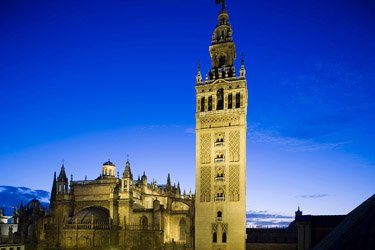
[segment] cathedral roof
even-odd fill
[[[109,211],[106,209],[102,207],[95,206],[91,206],[83,209],[76,213],[71,220],[71,223],[86,224],[90,224],[91,222],[98,223],[108,223],[109,221]]]

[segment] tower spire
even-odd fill
[[[211,59],[211,68],[209,71],[209,80],[215,80],[219,78],[230,78],[235,76],[234,62],[236,58],[236,49],[235,44],[233,41],[232,33],[233,33],[231,25],[229,21],[229,15],[226,9],[225,0],[216,0],[216,3],[222,3],[222,9],[218,15],[218,23],[215,28],[212,37],[211,45],[209,48]]]

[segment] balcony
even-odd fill
[[[225,158],[223,156],[219,156],[213,160],[215,161],[213,162],[217,163],[221,163],[225,162]]]
[[[215,201],[224,201],[225,199],[225,197],[223,196],[216,196],[215,199]]]
[[[215,181],[224,181],[225,180],[223,175],[221,176],[217,176],[215,177]]]

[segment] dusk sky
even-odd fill
[[[199,60],[205,75],[210,66],[209,47],[220,7],[213,0],[115,1],[12,1],[0,1],[0,137],[1,185],[22,186],[50,191],[54,172],[59,170],[64,159],[67,175],[73,174],[74,180],[93,179],[99,176],[102,163],[109,159],[115,163],[118,171],[122,174],[128,153],[135,178],[144,171],[150,179],[155,178],[158,183],[165,183],[169,172],[173,182],[180,181],[182,189],[195,191],[195,77]],[[346,214],[374,193],[375,189],[375,5],[374,1],[273,0],[257,1],[228,0],[227,4],[237,50],[237,71],[239,67],[241,52],[245,54],[249,97],[247,151],[247,210],[262,211],[292,215],[298,206],[307,214]]]

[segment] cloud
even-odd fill
[[[12,214],[14,207],[19,206],[21,201],[22,201],[24,205],[28,204],[32,199],[36,198],[40,201],[43,206],[48,206],[49,202],[50,193],[46,191],[42,190],[34,190],[29,188],[23,187],[4,186],[0,186],[0,207],[4,207],[6,214]]]
[[[191,134],[195,134],[195,128],[193,128],[189,127],[191,128],[186,128],[185,131],[185,133]]]
[[[309,199],[322,198],[329,196],[328,194],[313,194],[311,195],[299,195],[294,197],[299,198],[305,198]]]
[[[342,145],[350,143],[349,141],[327,142],[319,142],[312,139],[307,139],[299,138],[288,136],[284,136],[273,130],[267,130],[261,129],[257,126],[249,126],[248,135],[249,133],[249,140],[260,143],[274,145],[278,146],[282,146],[285,150],[293,152],[306,152],[315,151],[330,150],[338,147]]]
[[[271,213],[267,211],[252,211],[252,210],[247,212],[246,217],[246,221],[247,227],[252,228],[263,228],[261,227],[268,228],[287,227],[294,219],[294,217],[292,216],[277,214]]]

